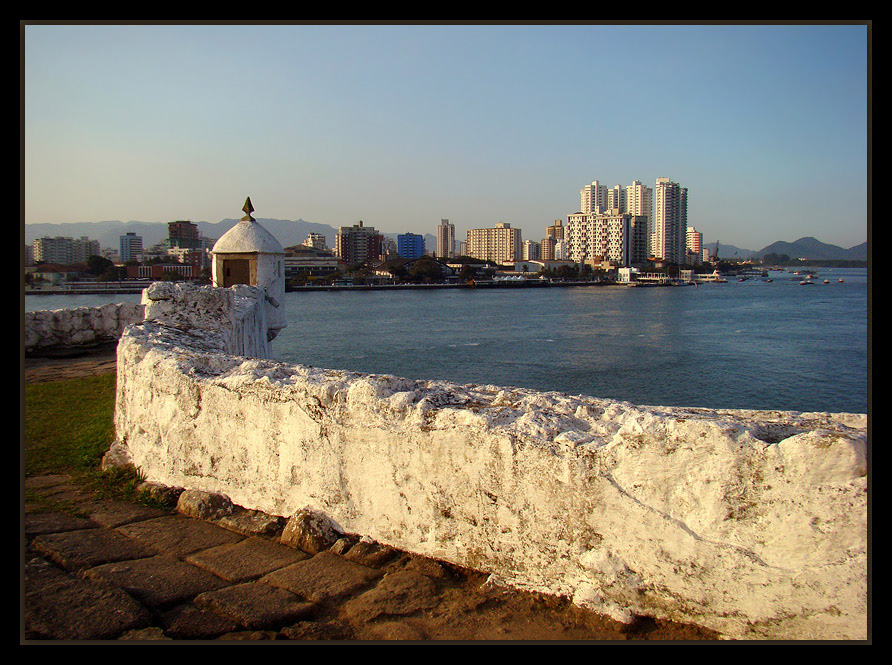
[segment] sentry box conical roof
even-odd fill
[[[254,210],[249,196],[242,210],[247,214],[218,240],[211,251],[215,254],[246,254],[250,253],[271,254],[284,254],[284,249],[277,239],[250,215]]]

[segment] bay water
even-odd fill
[[[607,286],[529,288],[286,292],[283,304],[289,324],[272,343],[274,358],[285,362],[418,379],[433,379],[588,395],[646,405],[866,413],[868,404],[868,278],[866,269],[821,268],[813,285],[802,286],[791,273],[770,272],[771,283],[759,278],[698,286],[638,288]],[[95,306],[110,302],[139,301],[139,295],[25,296],[25,310]]]

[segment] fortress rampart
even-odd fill
[[[102,306],[25,312],[23,329],[24,335],[24,347],[27,352],[37,351],[49,348],[87,346],[118,340],[127,326],[144,318],[143,305],[129,302],[107,304]]]
[[[252,287],[219,288],[156,284],[144,292],[146,320],[129,326],[119,340],[115,447],[154,483],[226,494],[237,505],[287,517],[304,508],[325,516],[339,531],[367,536],[393,547],[484,571],[507,585],[570,597],[574,602],[626,622],[635,614],[699,624],[736,639],[865,639],[867,635],[867,417],[863,414],[780,412],[653,407],[553,392],[408,379],[287,364],[269,359],[263,290]]]

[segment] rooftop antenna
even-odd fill
[[[257,221],[250,215],[254,210],[249,195],[242,209],[246,214],[240,221],[248,221],[253,222]]]

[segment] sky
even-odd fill
[[[579,189],[593,181],[625,187],[636,180],[653,187],[658,177],[668,177],[688,189],[688,223],[704,234],[704,241],[757,250],[775,241],[811,237],[846,248],[865,242],[868,234],[868,25],[819,25],[431,25],[25,25],[23,43],[24,223],[217,221],[240,217],[248,195],[259,218],[303,220],[338,227],[362,221],[384,233],[433,233],[443,217],[455,224],[457,240],[465,240],[467,230],[506,222],[522,230],[523,239],[541,240],[547,226],[579,209]]]

